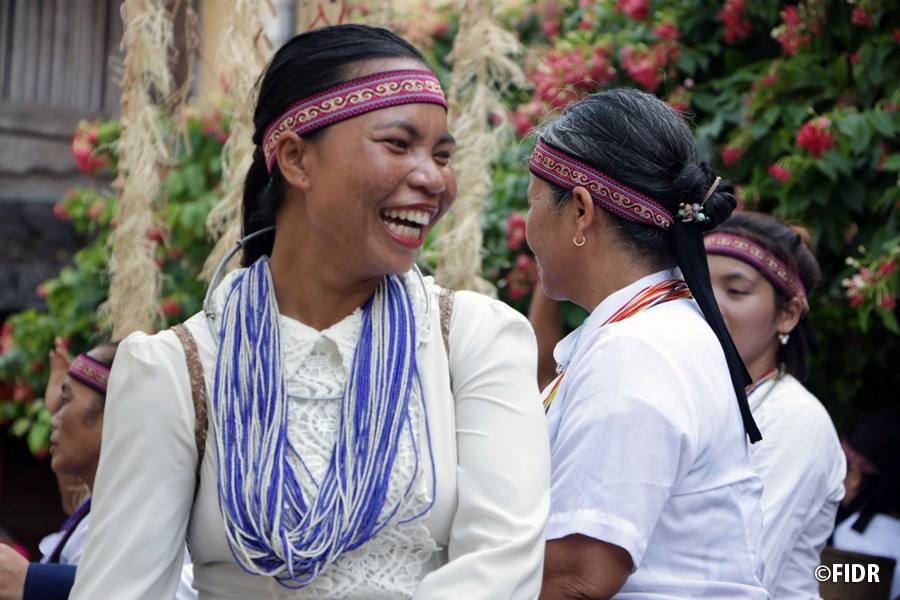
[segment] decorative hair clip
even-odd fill
[[[695,221],[700,222],[706,221],[707,217],[702,211],[705,204],[717,188],[722,178],[717,176],[715,180],[706,193],[700,203],[680,203],[677,213],[683,223],[687,223]]]

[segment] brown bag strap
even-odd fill
[[[445,348],[449,358],[450,349],[449,348],[449,337],[450,319],[452,314],[453,300],[455,290],[447,288],[441,288],[439,299],[439,303],[441,330]]]
[[[195,438],[198,458],[196,474],[195,497],[199,488],[201,468],[205,452],[205,446],[208,424],[206,388],[202,367],[195,339],[187,327],[182,323],[172,328],[183,346],[191,385],[191,392],[195,414]]]

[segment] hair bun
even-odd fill
[[[717,180],[717,175],[711,164],[706,161],[696,163],[687,163],[672,184],[669,193],[674,202],[675,210],[682,204],[698,204],[702,205],[703,220],[695,220],[690,222],[704,231],[711,230],[726,220],[737,206],[733,184],[723,179]]]

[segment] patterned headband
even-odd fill
[[[530,160],[529,169],[535,176],[569,190],[581,185],[586,188],[596,203],[607,211],[632,222],[652,225],[667,230],[672,222],[673,217],[670,211],[658,202],[588,165],[548,145],[539,139]]]
[[[774,286],[789,297],[799,297],[804,305],[804,310],[808,309],[808,305],[805,288],[799,276],[780,260],[754,241],[742,235],[722,232],[711,232],[704,237],[705,248],[708,254],[728,256],[743,261],[756,269]]]
[[[446,109],[447,105],[440,83],[432,72],[424,70],[393,70],[379,73],[348,81],[297,101],[281,116],[268,127],[263,138],[262,148],[269,173],[273,170],[275,162],[275,149],[279,136],[286,131],[292,131],[301,136],[311,133],[324,127],[368,112],[392,106],[414,103],[425,103],[438,104]]]
[[[70,365],[67,372],[68,376],[101,394],[105,396],[110,372],[110,368],[82,353],[78,355]]]

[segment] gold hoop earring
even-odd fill
[[[580,243],[577,240],[577,235],[573,238],[573,242],[576,247],[581,247],[586,243],[586,239],[583,235],[582,240]]]

